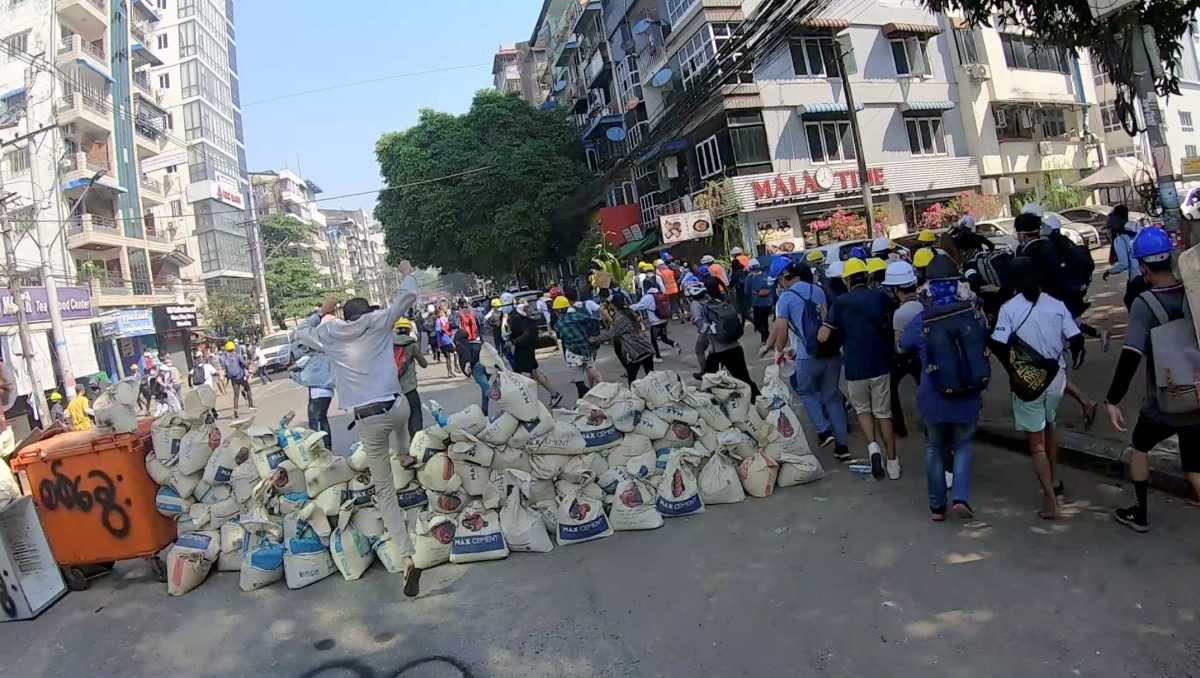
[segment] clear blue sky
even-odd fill
[[[421,107],[457,113],[465,112],[476,90],[491,86],[491,61],[500,44],[528,40],[542,0],[390,0],[370,3],[303,0],[241,0],[236,3],[236,36],[248,165],[251,171],[297,166],[297,153],[303,176],[316,182],[328,197],[381,187],[373,146],[381,134],[412,126]],[[253,105],[255,101],[336,84],[468,64],[487,65],[438,74],[409,77]],[[373,208],[374,196],[322,202],[320,207]]]

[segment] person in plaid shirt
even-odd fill
[[[554,299],[553,306],[554,313],[558,315],[555,332],[562,345],[567,366],[578,370],[578,375],[573,381],[577,389],[577,395],[581,397],[593,386],[604,380],[595,366],[595,353],[588,337],[600,334],[599,306],[592,302],[574,302],[572,294],[558,296]]]

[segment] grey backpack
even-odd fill
[[[1166,310],[1152,291],[1146,291],[1139,295],[1160,323],[1150,331],[1151,349],[1154,362],[1155,397],[1159,410],[1167,414],[1182,414],[1200,412],[1200,347],[1188,303],[1185,298],[1183,306],[1183,317],[1172,321]]]

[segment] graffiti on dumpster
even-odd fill
[[[108,474],[99,470],[93,470],[87,473],[87,478],[98,480],[97,486],[90,490],[80,490],[81,477],[70,478],[59,471],[62,460],[51,463],[52,478],[43,479],[39,485],[39,502],[42,508],[51,511],[55,510],[60,506],[66,510],[78,510],[89,515],[94,507],[100,507],[100,523],[113,537],[124,538],[130,533],[131,527],[129,515],[117,501],[115,484]]]
[[[418,675],[416,670],[426,666],[446,668],[446,675],[462,678],[473,678],[473,674],[465,663],[454,657],[439,655],[433,655],[410,661],[401,666],[391,673],[379,674],[363,662],[352,659],[334,660],[312,669],[303,674],[302,678],[320,678],[321,676],[350,675],[356,678],[399,678]]]
[[[2,574],[0,574],[0,607],[10,619],[16,617],[18,611],[16,601],[8,592],[8,584]]]

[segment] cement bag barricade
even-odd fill
[[[190,506],[187,516],[187,521],[191,528],[190,532],[209,529],[209,523],[211,516],[211,506],[199,502],[195,502]]]
[[[457,515],[462,509],[467,500],[467,495],[460,489],[450,492],[439,492],[427,489],[426,492],[428,499],[428,503],[431,511],[438,513],[449,515]]]
[[[533,504],[537,504],[548,501],[555,503],[555,512],[557,509],[557,500],[558,496],[555,487],[554,480],[540,479],[535,478],[531,483],[530,494],[530,499]]]
[[[381,511],[377,507],[373,506],[358,506],[351,520],[356,529],[373,543],[382,538],[386,531]]]
[[[489,485],[491,473],[490,469],[477,465],[464,462],[455,466],[456,472],[462,480],[462,488],[469,496],[482,497]]]
[[[530,464],[532,477],[537,480],[554,480],[570,458],[571,457],[560,455],[539,455],[530,455]]]
[[[560,468],[556,481],[574,484],[584,484],[592,481],[600,476],[592,468],[590,464],[585,460],[583,455],[568,458],[567,462]]]
[[[172,596],[181,596],[194,589],[204,582],[214,565],[214,561],[206,558],[201,554],[195,552],[172,547],[169,551],[166,558],[167,578],[167,593]]]
[[[320,492],[313,500],[320,510],[335,520],[340,510],[340,507],[343,502],[348,491],[348,482],[342,482],[331,485]]]
[[[614,467],[597,476],[597,483],[607,496],[615,493],[620,482],[629,478],[634,477],[623,467]]]
[[[438,426],[434,425],[421,430],[414,435],[410,444],[409,454],[423,464],[434,455],[447,449],[449,438],[448,434]]]
[[[519,422],[515,417],[507,413],[502,413],[478,433],[478,439],[483,442],[494,447],[506,445],[516,430]]]
[[[613,530],[603,509],[603,491],[593,483],[582,485],[565,484],[558,500],[557,521],[557,541],[559,546],[584,542],[611,536]]]
[[[632,393],[644,401],[647,408],[653,409],[673,403],[681,399],[685,391],[685,387],[678,374],[673,371],[662,370],[652,372],[641,379],[632,382]]]
[[[410,458],[397,451],[392,451],[389,457],[392,474],[393,486],[396,488],[404,488],[415,480],[416,472],[414,468],[405,465],[404,461]]]
[[[478,404],[472,404],[465,409],[450,415],[444,429],[452,442],[465,439],[467,435],[473,439],[488,426],[488,419]]]
[[[698,424],[688,425],[674,421],[668,428],[667,435],[660,439],[652,440],[652,446],[656,453],[664,449],[668,450],[681,447],[689,447],[693,445],[695,441],[695,435],[692,426],[698,426]]]
[[[413,560],[415,568],[426,569],[448,562],[456,531],[457,516],[453,516],[425,513],[418,516],[410,533],[414,549]]]
[[[700,496],[696,473],[696,466],[704,457],[691,448],[676,448],[670,455],[662,477],[657,486],[656,508],[665,517],[679,517],[704,512],[704,502]]]
[[[285,552],[283,556],[283,565],[286,587],[291,590],[298,590],[331,576],[337,569],[329,550],[323,550],[299,554],[289,552]]]
[[[579,455],[584,453],[588,448],[582,432],[573,423],[556,422],[550,432],[540,437],[531,439],[526,447],[532,455]]]
[[[232,474],[237,465],[238,452],[246,447],[233,447],[230,443],[230,439],[226,439],[208,458],[203,471],[203,480],[210,484],[231,483]]]
[[[334,529],[331,535],[329,548],[338,569],[347,581],[353,581],[360,578],[374,560],[374,553],[370,540],[355,527],[352,520],[356,507],[353,500],[348,500],[343,504],[339,513],[338,527]]]
[[[765,369],[759,398],[755,403],[761,415],[765,416],[764,406],[773,409],[769,404],[773,401],[778,403],[787,404],[791,399],[791,388],[785,379],[780,376],[778,365],[772,364]]]
[[[642,478],[646,478],[660,474],[665,468],[665,460],[661,470],[657,464],[658,456],[654,450],[650,450],[629,460],[626,465],[626,471],[633,477]]]
[[[177,551],[196,553],[210,561],[215,562],[220,553],[220,532],[207,530],[191,532],[179,538],[172,547]]]
[[[316,532],[313,527],[304,516],[303,511],[295,511],[284,517],[283,532],[283,545],[286,552],[294,554],[306,554],[327,551],[327,545]]]
[[[553,548],[553,543],[539,511],[531,506],[530,498],[532,479],[528,473],[515,470],[501,472],[501,483],[505,496],[504,505],[499,514],[501,529],[510,551],[519,552],[550,552]]]
[[[381,537],[375,541],[373,548],[377,559],[385,569],[388,572],[392,574],[401,574],[404,570],[404,566],[403,562],[404,554],[401,552],[399,544],[385,531]]]
[[[347,495],[357,506],[361,507],[370,505],[373,501],[375,492],[375,485],[369,473],[360,473],[350,480],[347,484]]]
[[[287,456],[278,445],[272,444],[263,446],[251,448],[250,458],[261,478],[269,479],[280,465],[288,461]],[[309,465],[309,469],[317,467]]]
[[[701,420],[714,430],[719,431],[727,430],[732,427],[732,423],[714,397],[710,394],[697,391],[690,391],[684,398],[684,404],[693,408],[699,413]]]
[[[277,582],[284,577],[283,559],[284,555],[284,545],[269,539],[263,531],[247,532],[245,540],[239,579],[239,588],[245,592],[250,592]]]
[[[656,507],[657,493],[652,484],[644,479],[626,477],[616,484],[609,516],[610,523],[615,531],[656,529],[664,524],[663,516]]]
[[[739,430],[730,430],[717,433],[717,444],[713,451],[724,452],[739,460],[751,457],[759,450],[756,441],[747,434]]]
[[[467,462],[481,466],[488,467],[492,466],[495,450],[468,433],[463,433],[464,440],[452,443],[446,454],[453,462]]]
[[[529,507],[537,512],[542,519],[543,525],[549,534],[556,535],[558,526],[557,520],[558,506],[558,502],[557,498],[551,498],[532,502]]]
[[[311,501],[306,492],[300,492],[292,491],[275,497],[275,510],[281,515],[286,515],[292,512],[300,509]]]
[[[738,466],[738,474],[741,479],[744,490],[748,495],[759,498],[768,497],[772,495],[779,469],[778,462],[760,452],[741,461]]]
[[[152,451],[145,456],[145,464],[147,473],[156,484],[161,486],[169,483],[172,471],[167,465],[156,457]],[[7,464],[4,464],[4,468],[8,468]],[[18,490],[16,497],[20,494]]]
[[[220,551],[217,561],[217,569],[222,572],[235,571],[240,571],[241,567],[245,536],[245,529],[238,522],[228,522],[220,527]]]
[[[94,404],[95,417],[98,427],[120,433],[130,433],[137,430],[137,415],[136,406],[140,390],[140,384],[136,378],[124,378],[106,389],[96,400]]]
[[[489,374],[494,374],[503,371],[507,371],[509,368],[495,347],[489,343],[485,342],[481,344],[479,351],[479,364],[486,369]]]
[[[745,498],[745,492],[736,465],[732,459],[723,452],[713,452],[704,462],[697,477],[700,496],[705,505],[724,504],[742,502]]]
[[[575,420],[574,425],[579,431],[583,439],[586,451],[597,451],[609,449],[620,444],[623,434],[618,430],[609,416],[601,410],[584,406],[580,408],[579,413]]]
[[[485,508],[480,501],[473,501],[459,514],[454,538],[450,554],[450,562],[457,564],[503,559],[509,555],[509,549],[502,531],[497,511]]]
[[[528,472],[532,471],[530,459],[530,455],[524,450],[507,446],[504,446],[495,448],[492,464],[492,469],[499,470],[513,469]]]
[[[580,457],[585,466],[591,470],[594,478],[598,478],[602,474],[609,470],[610,466],[608,462],[607,458],[603,452],[589,452]]]
[[[210,514],[209,525],[210,529],[219,529],[224,526],[227,522],[236,518],[240,512],[241,508],[240,504],[233,495],[227,497],[210,504]]]
[[[164,463],[170,463],[177,457],[182,437],[187,434],[189,428],[185,419],[177,414],[169,413],[158,417],[151,425],[151,439],[153,447],[153,453],[157,460]]]
[[[357,473],[361,473],[369,469],[369,460],[367,452],[361,440],[353,442],[349,450],[349,454],[345,457],[347,465]]]
[[[415,482],[411,482],[396,491],[399,506],[403,510],[413,509],[428,505],[428,497],[424,488]]]
[[[644,435],[636,433],[625,434],[620,444],[608,451],[608,465],[613,468],[626,466],[630,460],[641,456],[647,453],[653,453],[654,449],[650,439]],[[664,422],[664,432],[667,427]]]
[[[184,393],[182,402],[183,414],[189,421],[203,422],[209,420],[216,406],[217,392],[210,386],[205,384],[195,387]]]
[[[214,449],[210,445],[209,435],[213,428],[206,425],[191,429],[181,438],[179,446],[179,453],[176,457],[175,471],[186,475],[200,474],[204,469]]]
[[[812,452],[798,418],[790,406],[784,405],[769,412],[766,416],[767,427],[766,444],[764,452],[767,456],[778,461],[782,454],[788,452],[798,455],[810,455]]]
[[[508,446],[516,448],[526,448],[532,440],[542,437],[554,430],[556,421],[552,413],[543,405],[539,402],[536,406],[539,413],[532,419],[520,421],[517,428],[509,439]]]
[[[417,474],[418,481],[428,490],[445,493],[458,490],[462,485],[462,480],[455,470],[454,462],[444,453],[437,453],[420,468]]]
[[[824,469],[819,460],[812,454],[799,455],[792,452],[785,452],[780,455],[779,462],[780,466],[777,481],[777,487],[786,487],[809,483],[821,479],[824,474]]]
[[[491,379],[490,401],[499,411],[508,413],[522,421],[529,421],[538,417],[540,405],[537,395],[537,382],[520,374],[505,370],[497,373]]]
[[[169,486],[174,489],[178,496],[185,498],[191,497],[202,479],[202,473],[186,474],[176,469],[171,475]]]
[[[307,494],[307,484],[304,476],[304,472],[299,469],[289,460],[285,460],[276,468],[271,477],[270,484],[276,494],[285,494],[294,492],[303,494]]]
[[[357,474],[349,465],[343,457],[334,457],[325,465],[314,465],[304,470],[305,489],[310,497],[317,497],[330,486],[347,482]]]
[[[688,405],[681,403],[668,403],[651,411],[652,414],[669,423],[679,423],[688,426],[696,425],[700,418],[699,412],[694,408]]]
[[[331,454],[324,444],[326,434],[322,431],[315,431],[307,429],[293,429],[301,432],[299,437],[290,437],[283,449],[285,456],[301,470],[305,469],[312,465],[320,463]]]
[[[243,503],[248,501],[254,488],[261,480],[256,469],[252,463],[248,461],[250,451],[244,450],[245,454],[244,459],[247,461],[240,461],[231,474],[230,485],[239,502]],[[240,453],[238,459],[240,460],[244,458]]]
[[[584,395],[581,401],[595,406],[607,414],[612,421],[617,430],[623,433],[629,433],[634,431],[640,414],[645,408],[645,401],[634,395],[630,389],[612,382],[605,382],[596,385]]]
[[[753,405],[750,385],[732,377],[727,371],[723,370],[703,375],[701,386],[701,390],[711,394],[722,407],[726,415],[734,425],[745,422]]]
[[[720,445],[719,435],[716,429],[712,427],[702,420],[693,429],[695,440],[691,447],[702,448],[706,451],[716,450]]]

